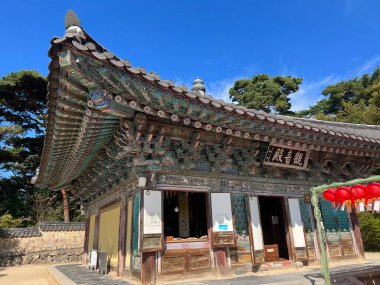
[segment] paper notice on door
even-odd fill
[[[277,225],[279,223],[279,219],[278,216],[274,216],[270,217],[272,218],[272,224],[276,225],[275,224]]]
[[[364,202],[360,202],[359,205],[359,210],[360,212],[364,212],[365,211]]]
[[[374,211],[379,212],[380,212],[380,200],[376,200],[374,203],[374,208],[373,206]]]

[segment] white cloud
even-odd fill
[[[323,78],[312,81],[304,81],[300,86],[298,91],[290,95],[292,107],[291,110],[294,111],[298,111],[308,109],[308,107],[315,104],[319,100],[323,98],[322,91],[326,86],[333,84],[341,80],[338,76],[330,75]]]
[[[192,84],[192,82],[185,80],[182,79],[176,76],[175,77],[173,80],[176,86],[187,86],[189,89],[190,91]]]
[[[226,78],[220,80],[208,82],[204,80],[204,83],[206,87],[206,94],[209,95],[213,96],[214,98],[221,99],[227,102],[232,102],[230,98],[229,97],[229,89],[233,86],[235,81],[241,79],[245,78],[249,78],[249,76],[243,74],[243,75]],[[175,77],[174,81],[176,86],[177,85],[187,86],[190,91],[193,84],[193,82],[192,81],[184,80],[178,77]]]
[[[206,89],[206,93],[212,95],[214,98],[221,99],[227,102],[231,102],[230,98],[229,97],[229,90],[233,85],[235,81],[234,79],[222,79],[222,80],[211,82],[207,84],[208,88]]]
[[[323,98],[322,91],[326,86],[333,84],[341,80],[339,76],[330,75],[323,78],[312,81],[304,81],[301,85],[299,91],[298,91],[290,96],[293,111],[305,110],[306,109],[317,101]],[[214,98],[221,99],[227,102],[232,102],[229,96],[229,89],[233,86],[235,81],[241,79],[245,78],[249,78],[249,76],[245,74],[240,75],[211,82],[205,82],[206,88],[206,93],[212,95]],[[191,88],[191,84],[185,84],[190,88]]]
[[[334,75],[330,75],[322,78],[309,81],[304,81],[301,85],[298,91],[290,95],[290,101],[292,105],[291,111],[298,111],[307,109],[318,101],[324,98],[322,94],[322,90],[329,85],[339,82],[343,79],[341,76]],[[247,73],[243,73],[243,74],[215,81],[209,82],[205,81],[206,89],[206,93],[209,94],[215,98],[224,100],[226,102],[232,102],[229,96],[229,89],[233,86],[235,81],[241,79],[250,77]],[[190,90],[192,86],[192,81],[183,80],[177,77],[174,80],[176,85],[183,85],[187,86]],[[370,69],[371,67],[375,65],[377,61],[372,60],[367,62],[361,69],[365,67]]]
[[[207,83],[208,82],[205,82],[206,88],[206,93],[212,95],[214,98],[221,99],[227,102],[232,102],[229,96],[229,91],[232,86],[233,86],[235,81],[241,79],[246,78],[250,78],[246,75],[238,75],[240,76],[235,76],[230,78],[226,78],[221,80],[216,81]]]
[[[357,76],[360,76],[364,74],[365,73],[372,72],[380,63],[380,55],[377,55],[366,62],[361,66],[359,67],[357,72]]]

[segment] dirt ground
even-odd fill
[[[24,266],[4,267],[0,267],[0,285],[49,285],[48,278],[48,274],[46,270],[47,265],[22,265]]]

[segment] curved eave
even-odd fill
[[[357,125],[316,120],[302,119],[285,116],[269,114],[264,112],[245,108],[239,105],[225,102],[208,95],[203,95],[198,92],[188,91],[185,86],[177,86],[170,80],[161,80],[159,74],[147,74],[146,69],[141,67],[132,67],[128,60],[122,60],[104,48],[90,37],[86,32],[82,34],[66,33],[64,37],[53,41],[56,43],[64,43],[70,46],[74,50],[107,66],[112,68],[116,71],[131,76],[145,85],[153,86],[165,93],[168,97],[176,95],[186,99],[192,103],[201,105],[207,109],[214,110],[225,113],[231,116],[235,116],[256,122],[267,123],[273,124],[279,126],[285,126],[299,131],[326,136],[335,137],[338,139],[345,139],[377,145],[380,144],[380,126]]]
[[[53,190],[67,186],[73,180],[80,176],[89,163],[94,157],[98,150],[106,144],[119,124],[119,118],[94,110],[89,110],[86,104],[88,95],[87,88],[81,81],[67,73],[61,66],[59,59],[59,53],[63,50],[63,46],[58,43],[53,43],[49,53],[50,59],[48,80],[49,80],[47,103],[47,127],[43,151],[36,185],[40,187],[47,187]]]
[[[139,111],[162,120],[224,134],[250,139],[270,141],[285,133],[300,139],[319,140],[330,146],[357,148],[360,155],[378,156],[380,144],[380,127],[376,126],[357,125],[295,118],[269,114],[247,108],[192,91],[183,86],[177,86],[170,80],[161,80],[158,74],[148,74],[144,68],[131,66],[130,62],[119,58],[104,48],[79,27],[70,27],[63,38],[54,38],[49,53],[51,60],[49,65],[48,114],[47,130],[40,167],[40,172],[36,182],[37,186],[46,186],[54,190],[69,184],[83,174],[98,153],[112,137],[119,124],[120,119],[130,112]],[[97,87],[110,91],[107,109],[99,107],[91,96]]]

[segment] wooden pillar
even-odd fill
[[[319,236],[317,230],[317,223],[314,215],[315,211],[313,204],[310,204],[311,208],[311,213],[314,232],[315,240],[316,241],[315,248],[315,255],[317,259],[317,252],[319,256],[321,255],[321,251],[320,246]],[[327,248],[327,244],[326,246],[326,250],[328,250]]]
[[[126,244],[127,223],[128,201],[127,196],[123,197],[120,207],[120,216],[119,231],[118,252],[118,275],[119,277],[123,276],[125,266]]]
[[[214,249],[215,255],[215,262],[218,274],[222,274],[223,275],[227,273],[227,259],[226,248],[216,248]]]
[[[351,209],[350,218],[354,235],[354,241],[358,250],[358,255],[359,253],[360,258],[365,259],[365,256],[363,242],[357,216],[356,210],[353,206]]]
[[[89,238],[90,222],[91,216],[89,212],[88,211],[87,215],[85,227],[84,247],[83,252],[83,264],[86,264],[87,260],[88,250]]]
[[[156,252],[144,252],[140,255],[142,255],[141,262],[141,283],[142,285],[146,285],[155,284],[156,280],[156,263],[155,265],[156,257]]]
[[[285,226],[286,238],[288,250],[289,260],[291,260],[296,261],[295,250],[293,234],[292,229],[290,214],[289,205],[287,196],[285,196],[281,199],[282,211]]]
[[[65,223],[69,223],[70,221],[69,207],[69,203],[68,194],[66,189],[62,188],[61,191],[62,196],[63,200],[63,204],[64,220]]]
[[[98,210],[95,215],[95,221],[94,232],[93,245],[93,249],[98,250],[99,242],[99,236],[100,218],[100,214],[99,210]]]

